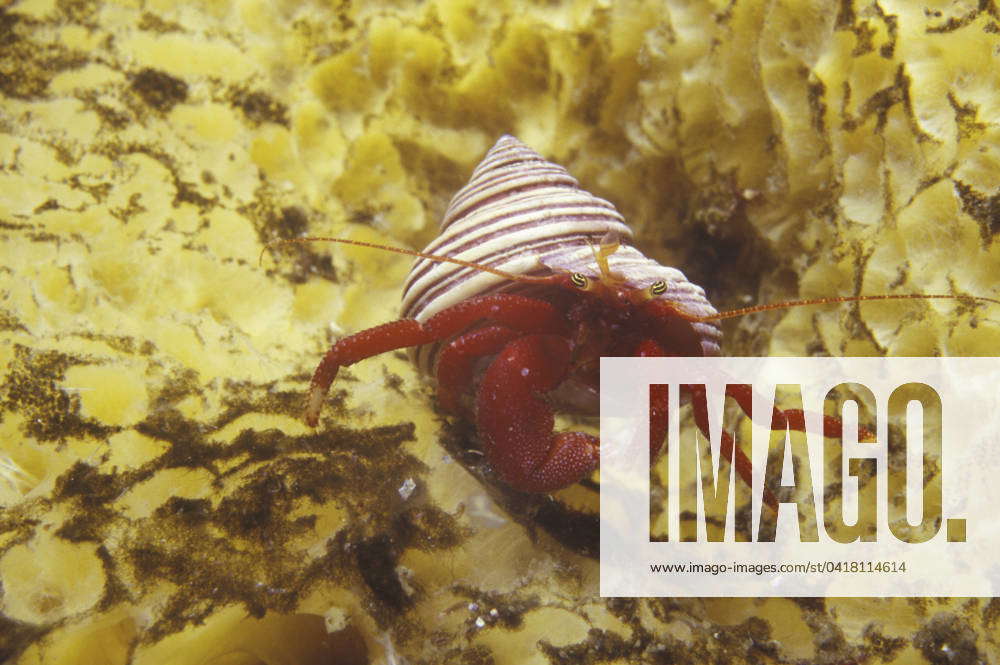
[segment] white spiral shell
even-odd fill
[[[468,183],[454,195],[442,221],[440,235],[424,249],[424,253],[454,257],[519,275],[547,275],[555,271],[576,272],[595,278],[600,274],[592,250],[609,231],[618,235],[622,246],[609,257],[609,267],[633,288],[644,288],[661,279],[668,285],[662,296],[684,312],[701,316],[715,314],[701,287],[690,283],[679,270],[655,263],[629,244],[633,234],[613,205],[581,189],[576,181],[562,166],[549,162],[515,138],[506,134],[497,141],[474,171]],[[544,290],[460,265],[416,259],[404,286],[401,316],[424,321],[445,308],[472,297],[504,291],[535,294],[544,299]],[[694,323],[705,355],[718,355],[721,332],[711,323]],[[431,373],[441,344],[430,344],[415,350],[415,360],[423,372]]]

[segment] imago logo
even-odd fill
[[[799,384],[776,385],[766,408],[749,409],[769,431],[762,486],[782,490],[765,496],[761,489],[758,509],[772,512],[773,519],[758,519],[757,542],[775,542],[778,505],[793,505],[800,542],[818,542],[817,524],[835,542],[876,541],[879,534],[877,484],[879,474],[876,446],[884,445],[889,464],[884,470],[888,490],[883,496],[889,532],[904,543],[919,543],[933,538],[942,524],[941,449],[941,398],[931,385],[912,382],[898,386],[885,398],[889,425],[882,444],[877,437],[877,397],[868,386],[856,382],[834,385],[817,405],[818,418],[807,418]],[[726,402],[752,404],[753,386],[749,384],[726,384],[725,399],[708,400],[706,384],[681,384],[674,386],[711,433],[713,456],[704,443],[705,433],[696,426],[681,430],[678,448],[679,478],[697,478],[697,492],[680,492],[680,515],[701,515],[702,520],[681,519],[678,540],[685,542],[698,541],[697,527],[704,524],[708,541],[724,541],[731,503],[744,504],[750,497],[749,477],[731,481],[736,465],[719,465],[719,456],[732,460],[739,445],[739,429],[725,421],[742,412],[724,409]],[[911,525],[907,519],[907,476],[921,481],[920,522]],[[844,394],[865,415],[846,438],[841,409],[834,408]],[[844,489],[857,493],[864,485],[851,524],[843,518]],[[810,438],[790,436],[793,432],[823,434],[811,437],[812,446],[821,446],[820,469],[814,475],[807,448]],[[923,452],[912,471],[907,456],[907,437],[915,430]],[[948,541],[964,541],[964,519],[948,519]],[[860,452],[844,461],[844,438],[871,445],[855,447]],[[651,384],[650,399],[668,396],[671,385]],[[745,528],[730,534],[738,541],[752,540],[752,534]],[[711,427],[709,412],[723,417],[723,428]],[[908,413],[915,404],[918,426],[911,428]],[[669,541],[669,534],[665,531],[652,539]],[[812,479],[818,477],[823,491],[817,492]],[[650,422],[650,436],[657,428]]]
[[[998,434],[1000,358],[605,358],[601,368],[601,580],[603,595],[786,596],[853,595],[857,596],[996,595],[1000,590],[1000,572],[991,555],[1000,545],[1000,526],[991,514],[1000,503],[995,456]]]

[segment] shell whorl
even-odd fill
[[[450,256],[518,275],[543,275],[558,271],[578,272],[595,278],[599,274],[592,249],[609,231],[621,238],[621,247],[608,258],[612,271],[623,276],[632,287],[643,288],[660,279],[668,286],[664,296],[685,312],[697,315],[715,314],[701,288],[689,282],[679,270],[657,264],[629,244],[633,234],[614,205],[585,191],[563,167],[548,161],[515,138],[506,134],[497,141],[474,171],[468,183],[454,195],[442,221],[440,235],[425,248],[424,253]],[[402,316],[423,321],[446,308],[471,297],[503,291],[532,292],[533,287],[472,268],[422,259],[416,260],[403,287]],[[701,336],[704,355],[719,355],[720,332],[713,324],[693,324]],[[432,371],[440,345],[434,344],[416,349],[415,360],[424,372]]]

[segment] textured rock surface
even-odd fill
[[[608,600],[597,597],[592,545],[594,494],[580,486],[553,501],[517,498],[485,482],[468,429],[438,419],[430,394],[400,353],[355,366],[338,381],[321,429],[310,432],[297,418],[309,370],[335,337],[393,318],[408,261],[359,249],[295,246],[258,257],[264,242],[309,232],[422,247],[451,195],[499,133],[512,133],[570,170],[587,189],[618,204],[652,255],[681,268],[721,307],[803,296],[919,291],[996,296],[1000,262],[1000,17],[993,3],[580,2],[487,5],[469,0],[388,3],[206,2],[185,4],[36,0],[0,9],[0,574],[0,660],[22,663],[413,663],[991,662],[999,658],[997,601]],[[749,317],[727,330],[729,354],[995,355],[1000,337],[997,308],[910,301]]]

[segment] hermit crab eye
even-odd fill
[[[570,276],[570,281],[572,285],[580,289],[585,290],[589,287],[589,282],[588,278],[584,275],[580,273],[572,273]]]
[[[667,287],[667,283],[663,280],[658,280],[652,284],[648,287],[650,295],[653,296],[657,296],[661,295],[666,292]]]

